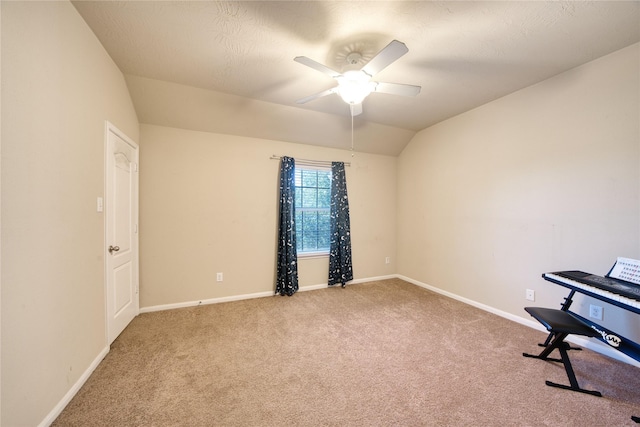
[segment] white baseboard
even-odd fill
[[[514,315],[460,296],[404,276],[400,275],[396,275],[396,277],[413,284],[424,288],[475,307],[540,331],[546,332],[546,329],[538,322]],[[570,335],[567,339],[567,341],[614,359],[640,368],[640,362],[598,341],[582,338],[578,336]]]
[[[275,296],[275,291],[265,291],[256,293],[236,295],[232,296],[207,299],[170,304],[159,305],[146,307],[141,308],[139,312],[144,313],[174,309],[179,308],[191,307],[235,301],[257,298]],[[399,277],[396,275],[389,275],[385,276],[379,276],[352,280],[347,285],[394,278]],[[301,292],[321,289],[329,287],[327,283],[322,284],[301,286],[298,291]]]
[[[179,303],[167,304],[146,307],[140,308],[140,313],[145,313],[190,307],[235,301],[273,296],[274,292],[261,292],[257,293],[254,293],[207,299],[183,302]]]
[[[61,400],[45,418],[39,425],[38,427],[47,427],[51,425],[73,398],[88,379],[97,367],[106,356],[110,350],[108,346],[102,350],[77,381],[65,395]]]

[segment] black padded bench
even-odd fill
[[[550,333],[549,337],[544,345],[544,350],[538,355],[534,355],[523,353],[523,356],[541,359],[547,361],[551,361],[563,363],[570,383],[570,386],[547,381],[546,385],[593,395],[598,396],[602,396],[600,392],[580,388],[568,355],[568,350],[581,350],[578,348],[570,347],[569,343],[564,341],[568,335],[578,335],[590,337],[597,337],[598,333],[585,323],[570,313],[559,309],[555,309],[536,307],[525,307],[526,311],[543,325]],[[548,357],[555,349],[559,350],[562,359],[556,359]]]

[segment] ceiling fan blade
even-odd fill
[[[363,110],[362,103],[358,103],[360,104],[349,104],[350,106],[351,117],[356,116],[362,114]]]
[[[365,73],[372,77],[379,72],[408,52],[408,49],[405,44],[396,40],[393,40],[362,68]]]
[[[323,97],[337,92],[337,85],[336,87],[326,90],[322,92],[305,97],[296,101],[297,104],[303,104],[321,97]]]
[[[294,61],[300,63],[323,73],[329,76],[334,78],[340,76],[341,74],[334,70],[307,57],[302,56],[294,57]]]
[[[422,87],[413,85],[392,83],[378,82],[375,88],[375,92],[406,96],[415,96],[420,93]]]

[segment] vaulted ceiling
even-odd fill
[[[396,156],[419,130],[627,46],[640,41],[640,1],[443,1],[280,1],[74,1],[74,5],[125,75],[140,122],[198,130],[343,148],[349,148],[353,124],[355,150]],[[344,69],[347,54],[354,51],[361,53],[365,63],[395,38],[407,45],[409,52],[374,76],[374,80],[422,86],[421,92],[415,98],[373,92],[363,103],[363,113],[352,120],[348,105],[334,94],[300,105],[295,101],[337,85],[334,78],[292,60],[303,55],[340,72]]]

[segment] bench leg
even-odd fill
[[[568,355],[567,351],[573,349],[569,344],[564,341],[564,340],[568,334],[564,333],[555,333],[553,338],[551,341],[539,355],[534,355],[523,353],[523,356],[528,357],[541,359],[547,361],[551,361],[563,363],[570,383],[570,386],[556,383],[549,381],[545,381],[546,385],[559,388],[575,391],[601,397],[601,393],[597,391],[583,389],[579,387],[573,368]],[[551,352],[556,348],[560,351],[561,359],[556,359],[548,357]]]
[[[560,384],[549,381],[545,381],[546,385],[559,388],[575,391],[600,397],[603,395],[598,391],[588,390],[580,388],[579,386],[567,352],[570,348],[567,343],[563,342],[558,349],[559,349],[564,367],[568,377],[570,384],[570,386]]]

